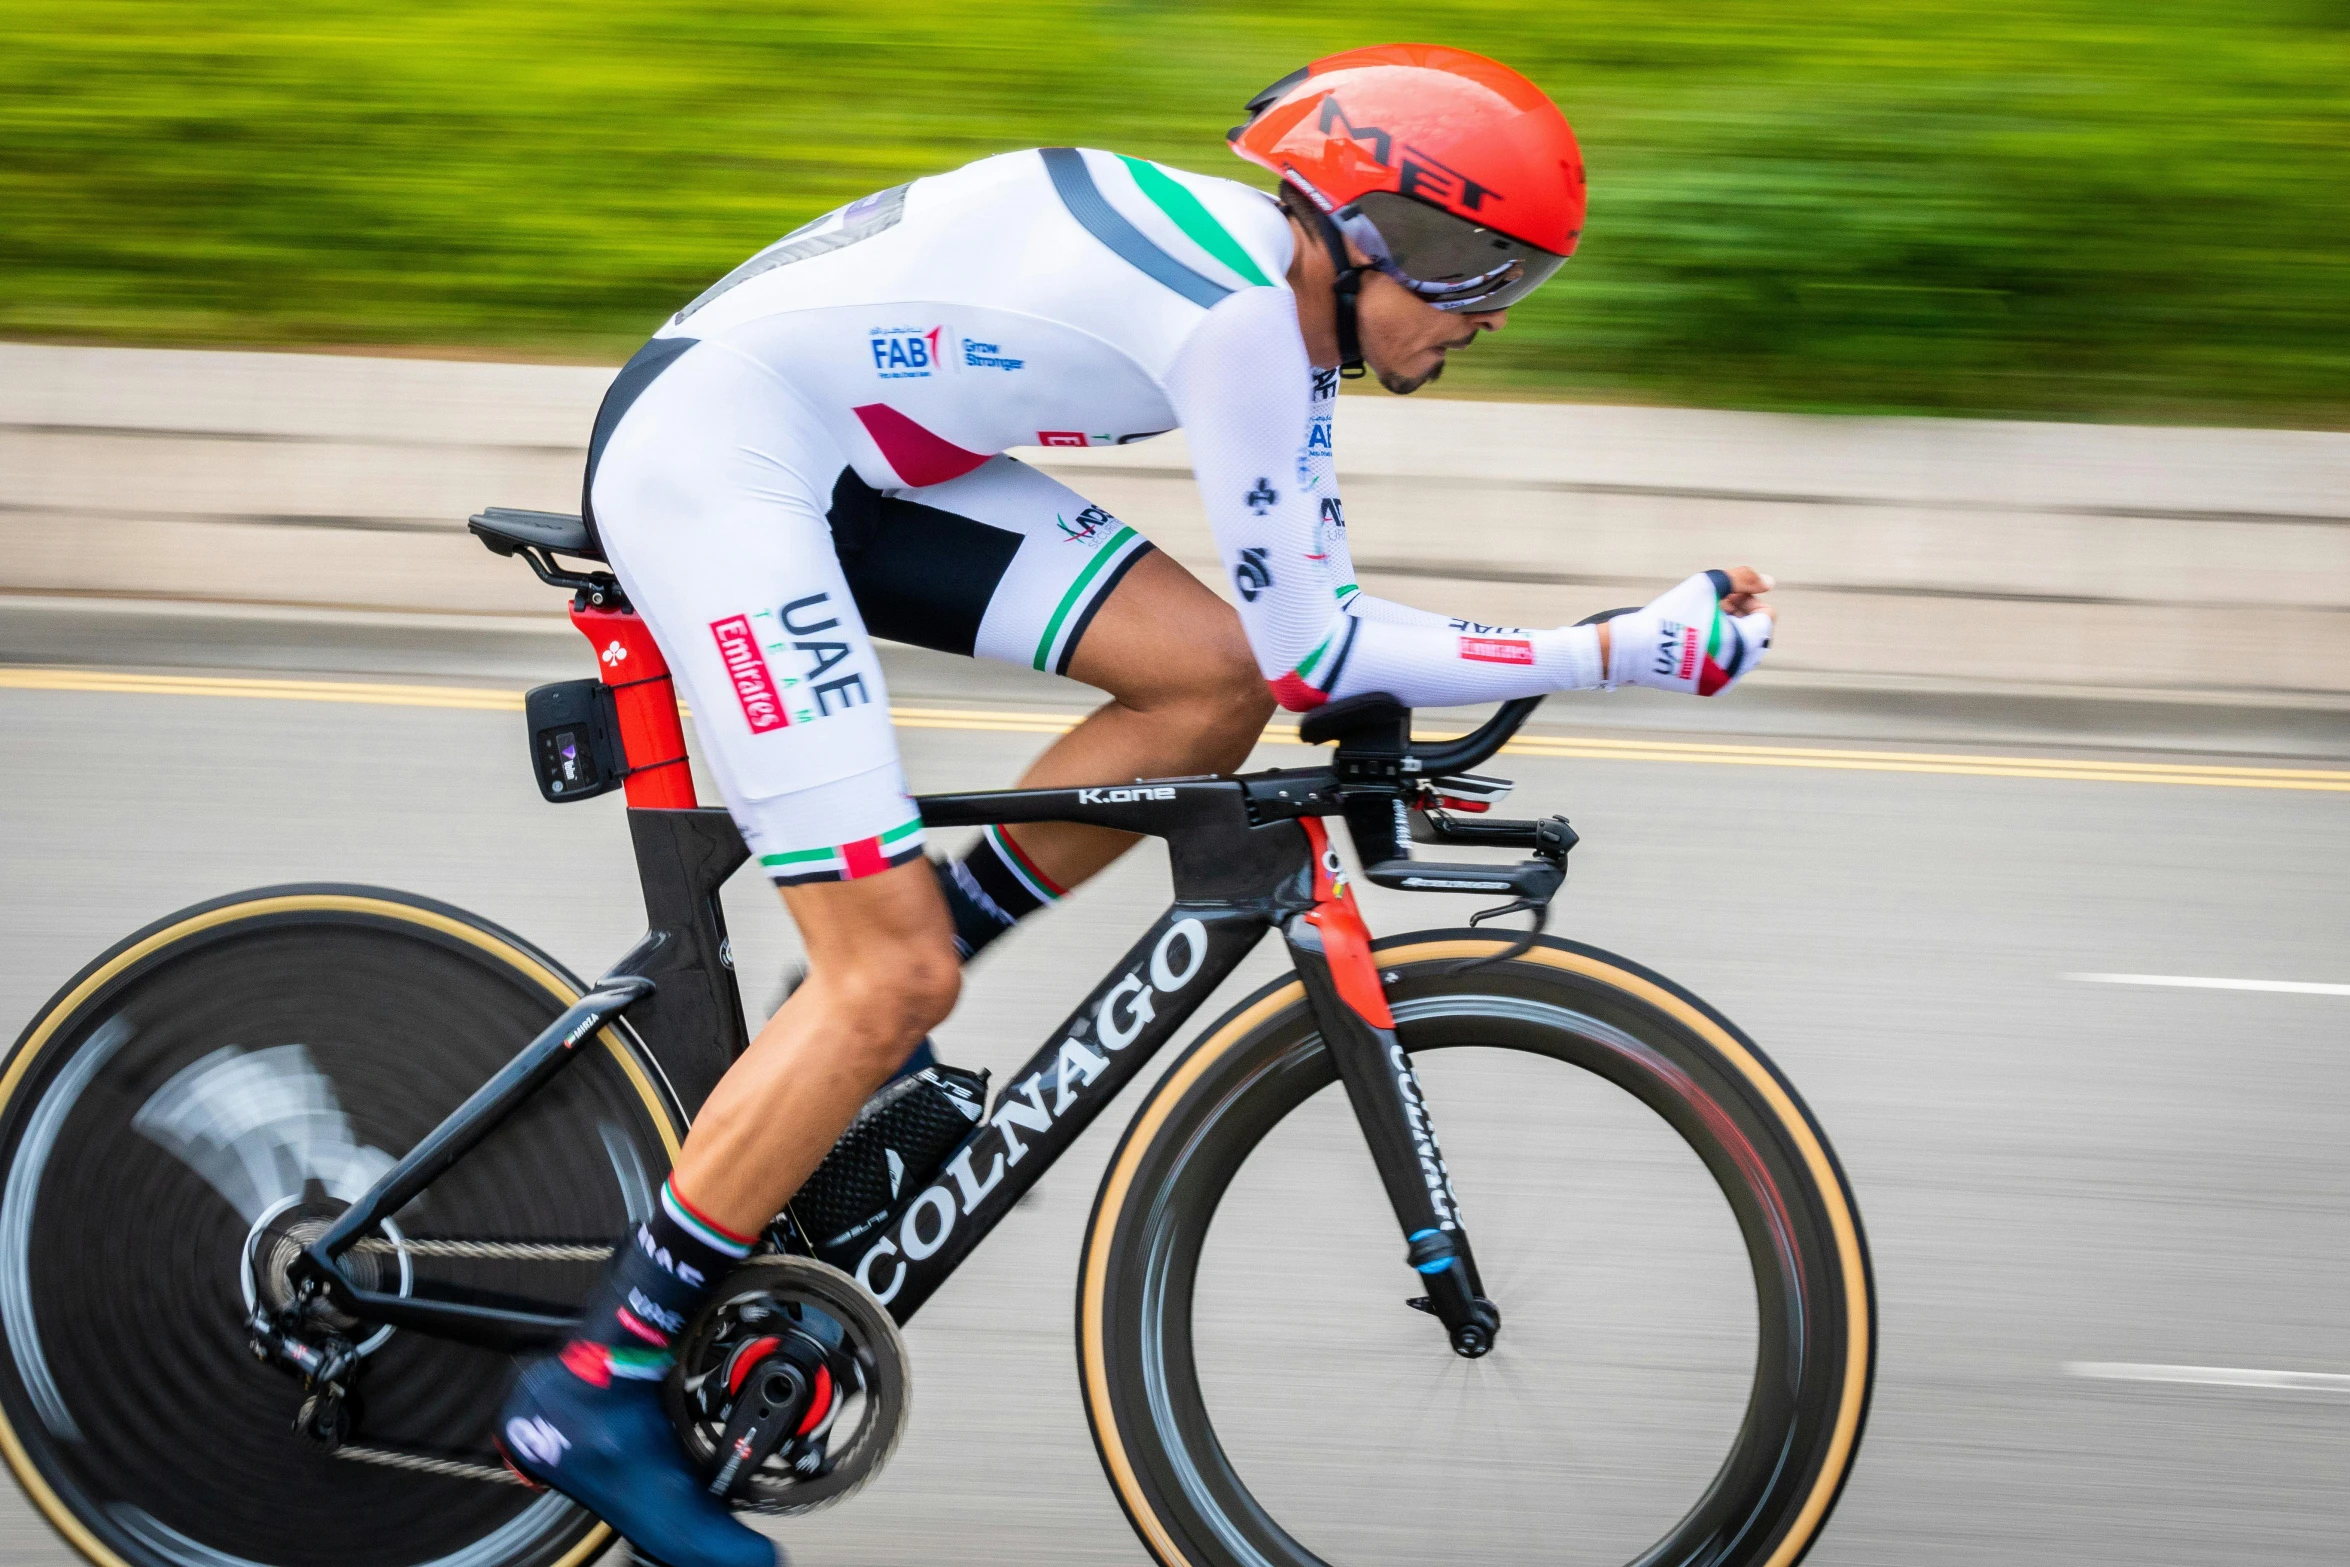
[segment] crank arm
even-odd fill
[[[794,1434],[803,1414],[810,1409],[813,1389],[806,1371],[788,1356],[778,1352],[756,1366],[733,1396],[732,1411],[718,1443],[719,1466],[707,1486],[709,1493],[722,1499],[742,1492],[764,1462]]]

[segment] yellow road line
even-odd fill
[[[0,667],[0,688],[144,695],[187,695],[520,712],[523,706],[522,693],[502,689],[450,686],[343,682],[292,679],[130,674],[90,670]]]
[[[1584,736],[1520,736],[1502,754],[1554,759],[1633,761],[2095,782],[2350,793],[2350,771],[1809,747],[1761,746]],[[522,693],[498,688],[249,677],[164,675],[61,668],[0,667],[0,689],[116,694],[200,696],[515,712],[523,706]],[[1085,714],[1047,710],[1000,710],[893,706],[891,719],[900,728],[1057,735],[1072,729]],[[1297,744],[1297,729],[1286,722],[1265,729],[1266,744]]]

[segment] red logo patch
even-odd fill
[[[1531,640],[1523,639],[1462,636],[1459,640],[1459,657],[1465,660],[1530,666],[1536,662]]]
[[[1696,628],[1692,626],[1684,628],[1684,643],[1677,675],[1677,679],[1688,680],[1696,670],[1699,654],[1699,640]]]
[[[1037,444],[1044,447],[1086,447],[1090,445],[1089,437],[1084,432],[1070,431],[1041,431],[1037,431]]]
[[[748,725],[753,733],[762,733],[788,726],[789,721],[747,618],[739,615],[709,624]]]

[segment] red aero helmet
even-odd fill
[[[1248,103],[1249,120],[1227,134],[1234,151],[1301,189],[1385,273],[1443,309],[1498,310],[1518,302],[1556,272],[1577,246],[1586,206],[1583,162],[1571,126],[1546,94],[1519,73],[1479,54],[1434,45],[1394,44],[1347,51],[1321,59],[1271,85]]]

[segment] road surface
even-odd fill
[[[2340,768],[2322,756],[2158,753],[2073,744],[1900,746],[1942,761],[1797,754],[1803,734],[1738,739],[1744,751],[1672,751],[1714,737],[1644,732],[1638,743],[1578,748],[1576,701],[1545,714],[1553,740],[1501,766],[1520,780],[1519,803],[1572,816],[1584,842],[1553,928],[1667,971],[1740,1021],[1797,1083],[1834,1139],[1861,1199],[1875,1251],[1884,1333],[1874,1411],[1855,1477],[1813,1560],[1822,1564],[2338,1563],[2350,1534],[2350,994],[2082,981],[2071,974],[2350,983],[2350,775],[2281,777],[2275,770]],[[244,695],[205,685],[0,669],[10,786],[0,794],[0,1016],[10,1031],[91,954],[177,906],[241,886],[321,878],[393,885],[464,904],[592,973],[629,943],[640,917],[616,799],[551,809],[536,796],[512,711]],[[781,1529],[805,1564],[1143,1562],[1097,1466],[1077,1404],[1069,1303],[1078,1235],[1119,1117],[1101,1125],[908,1330],[916,1365],[915,1418],[896,1461],[876,1486],[843,1509]],[[1003,1074],[1164,900],[1164,861],[1145,851],[998,949],[943,1032],[943,1053]],[[1067,691],[948,692],[903,742],[917,789],[1007,784],[1050,725],[954,715],[1055,710]],[[771,895],[752,878],[730,888],[745,989],[762,1011],[791,957],[791,934]],[[1454,1560],[1586,1560],[1574,1538],[1535,1539],[1503,1512],[1457,1507],[1447,1517]],[[0,1488],[0,1564],[61,1562],[66,1552],[11,1487]],[[1376,930],[1458,923],[1458,900],[1374,894]],[[397,671],[304,675],[279,654],[272,679],[410,679]],[[1276,1300],[1310,1301],[1339,1283],[1304,1272]],[[1392,1371],[1367,1346],[1351,1374],[1373,1384]],[[1448,1145],[1472,1145],[1475,1121],[1444,1125]],[[1811,748],[1869,751],[1848,731]],[[1311,1492],[1314,1454],[1285,1479]],[[1347,1344],[1312,1346],[1342,1372]]]

